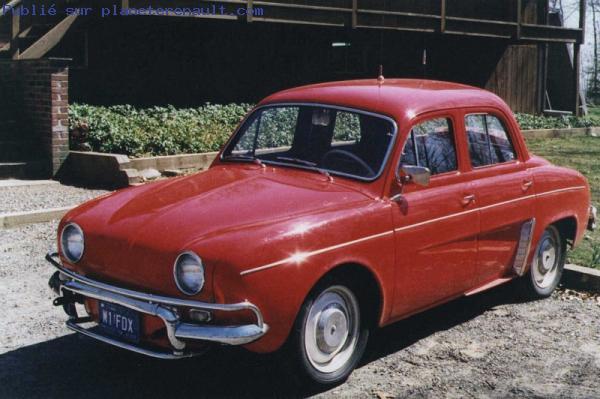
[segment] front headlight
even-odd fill
[[[194,253],[189,251],[181,254],[177,257],[174,267],[174,277],[176,284],[180,291],[187,295],[194,295],[198,293],[202,290],[205,281],[204,274],[204,269],[201,258]]]
[[[70,262],[75,263],[81,259],[84,252],[84,235],[82,230],[76,223],[68,223],[63,229],[61,233],[61,245],[62,253]]]

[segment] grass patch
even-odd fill
[[[592,203],[596,205],[600,204],[600,138],[592,137],[577,137],[575,138],[537,139],[528,139],[527,143],[531,152],[547,159],[557,165],[569,167],[577,170],[586,176],[590,184],[592,193]],[[568,262],[589,267],[600,268],[600,230],[593,232],[587,232],[585,238],[578,248],[568,253]]]

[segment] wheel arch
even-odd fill
[[[358,289],[359,302],[361,306],[366,306],[361,310],[368,309],[368,322],[373,327],[381,325],[384,313],[385,291],[381,280],[373,270],[364,264],[357,262],[346,262],[335,265],[331,268],[318,279],[307,294],[304,301],[313,290],[325,281],[331,280],[331,282],[340,281],[346,281],[355,284],[352,288]],[[360,283],[359,287],[355,283]]]
[[[567,242],[572,248],[574,245],[577,236],[578,226],[578,219],[574,216],[569,216],[557,220],[549,224],[555,226],[558,230],[561,235]]]

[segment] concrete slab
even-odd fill
[[[60,183],[54,180],[32,180],[10,179],[0,179],[0,188],[9,187],[32,186],[55,185]]]
[[[563,277],[564,282],[572,286],[589,291],[600,292],[600,270],[571,264],[567,264],[565,267]]]
[[[67,206],[69,207],[54,208],[32,211],[9,213],[0,214],[0,228],[9,228],[25,224],[40,223],[60,219],[70,210],[77,205]]]

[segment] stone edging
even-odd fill
[[[60,219],[70,210],[75,206],[69,206],[67,207],[53,208],[30,211],[9,213],[0,214],[0,228],[9,228],[27,224],[47,222]]]
[[[600,127],[590,127],[586,128],[580,128],[558,129],[544,129],[526,130],[522,130],[522,133],[525,138],[556,138],[569,137],[600,136]]]
[[[563,276],[563,282],[575,288],[583,289],[589,291],[600,292],[600,270],[571,264],[565,265]]]

